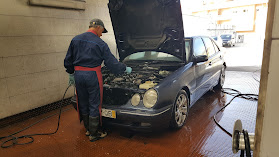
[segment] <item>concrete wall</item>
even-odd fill
[[[270,56],[269,69],[269,73],[267,82],[267,86],[265,106],[263,121],[262,137],[261,144],[260,156],[263,157],[267,157],[278,156],[279,152],[279,134],[278,136],[279,130],[279,121],[278,123],[279,116],[278,111],[279,113],[279,104],[278,97],[279,81],[278,83],[279,77],[279,73],[278,69],[279,65],[278,59],[279,61],[279,52],[278,54],[279,46],[279,1],[277,0],[276,2],[272,33],[271,49]]]
[[[1,0],[0,3],[0,80],[0,119],[57,101],[61,99],[68,83],[68,76],[63,66],[63,61],[71,39],[76,35],[87,31],[89,22],[92,18],[99,18],[103,20],[109,33],[103,35],[102,39],[107,42],[112,52],[115,54],[116,46],[107,6],[108,0],[86,0],[86,10],[82,11],[32,6],[28,5],[28,0]],[[73,95],[73,88],[67,93],[67,97]]]
[[[256,133],[256,142],[254,156],[258,157],[273,157],[278,156],[279,152],[279,138],[278,134],[279,130],[279,125],[278,121],[279,117],[278,110],[279,112],[278,92],[279,86],[278,79],[279,81],[279,74],[278,70],[279,64],[279,52],[278,54],[279,44],[279,0],[269,0],[268,16],[267,20],[265,41],[263,59],[261,78],[260,92],[259,97],[259,101],[257,114]]]

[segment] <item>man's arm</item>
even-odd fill
[[[115,57],[111,52],[107,44],[105,44],[103,48],[104,53],[103,57],[104,59],[104,63],[107,68],[108,66],[108,68],[112,73],[117,74],[123,74],[126,69],[126,65],[118,61]]]
[[[66,68],[66,72],[70,74],[73,74],[74,72],[73,57],[73,49],[72,40],[71,42],[67,52],[66,56],[64,60],[64,67]]]

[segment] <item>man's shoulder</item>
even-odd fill
[[[88,32],[86,32],[75,36],[73,39],[74,40],[82,39],[86,38]]]
[[[80,34],[74,37],[72,40],[82,40],[88,42],[92,42],[97,44],[101,46],[105,46],[106,44],[103,40],[94,34],[90,32],[87,32]]]

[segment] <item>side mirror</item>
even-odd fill
[[[204,62],[208,60],[208,56],[206,55],[199,55],[201,56],[196,56],[195,59],[196,64],[197,63]]]

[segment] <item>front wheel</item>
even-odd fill
[[[170,123],[170,127],[176,129],[181,129],[184,124],[188,116],[189,108],[189,99],[187,94],[185,90],[181,90],[178,94],[176,99],[175,102],[172,114],[171,122]]]

